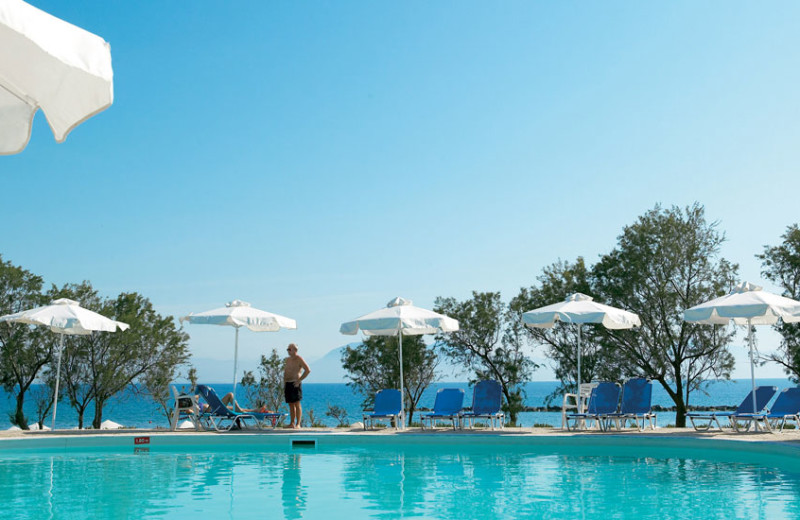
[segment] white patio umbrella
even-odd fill
[[[752,332],[752,325],[772,325],[782,320],[786,323],[800,322],[800,302],[795,300],[763,291],[762,287],[746,282],[739,284],[728,294],[690,308],[684,311],[684,321],[703,324],[724,325],[732,322],[738,325],[746,325],[748,329],[748,341],[751,370],[751,381],[753,392],[753,408],[756,412],[756,405],[754,368],[756,355]]]
[[[564,301],[525,312],[522,316],[524,325],[530,328],[552,328],[558,320],[577,325],[578,338],[577,353],[577,391],[580,396],[581,374],[581,332],[582,324],[587,323],[600,324],[609,329],[629,329],[641,326],[641,321],[637,314],[610,306],[594,302],[592,297],[579,293],[572,293]]]
[[[231,326],[235,328],[235,342],[233,384],[233,394],[235,397],[238,357],[238,348],[239,328],[243,326],[254,332],[273,332],[282,329],[297,329],[296,320],[251,307],[250,303],[234,299],[223,307],[200,313],[192,313],[180,318],[181,322],[187,321],[193,324],[206,324],[224,326]]]
[[[29,141],[34,114],[41,107],[58,143],[63,142],[71,130],[85,120],[110,106],[113,101],[113,76],[109,44],[101,38],[38,9],[20,0],[0,0],[0,155],[20,153]]]
[[[129,328],[128,324],[110,319],[97,313],[81,307],[78,302],[65,298],[55,300],[49,305],[2,316],[0,316],[0,322],[22,323],[26,324],[49,327],[51,331],[60,334],[60,338],[57,356],[57,371],[52,418],[52,428],[55,429],[59,385],[60,379],[60,367],[63,348],[64,335],[88,335],[95,331],[114,332],[118,329],[123,331]]]
[[[386,307],[353,320],[342,324],[339,332],[346,335],[355,335],[360,331],[366,336],[398,336],[399,344],[401,410],[404,410],[404,396],[402,350],[402,339],[404,335],[413,335],[434,334],[440,332],[451,332],[459,330],[459,324],[457,320],[413,305],[412,301],[400,297],[396,297],[388,303]]]

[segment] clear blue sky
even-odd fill
[[[164,1],[34,0],[32,4],[105,38],[111,44],[115,79],[115,105],[74,130],[64,144],[56,145],[42,114],[37,115],[30,145],[21,155],[0,158],[3,191],[1,255],[57,284],[88,279],[105,295],[139,290],[163,313],[177,315],[210,309],[237,298],[298,320],[298,331],[241,335],[241,358],[254,359],[263,351],[295,340],[310,359],[352,340],[337,333],[340,323],[378,308],[398,294],[430,308],[436,296],[467,298],[472,290],[500,290],[508,300],[554,261],[584,256],[590,263],[614,247],[621,229],[657,203],[683,205],[699,200],[728,236],[723,255],[741,265],[742,279],[761,281],[757,252],[778,241],[788,225],[800,221],[796,202],[800,180],[800,31],[800,4],[789,2],[487,2],[483,1],[393,2]],[[231,359],[232,329],[188,325],[193,353],[200,358]],[[758,333],[762,350],[774,349],[778,337],[764,329]],[[743,348],[737,346],[736,376],[749,376]],[[764,366],[758,374],[780,376],[778,367]]]

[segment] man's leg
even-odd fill
[[[293,404],[296,406],[296,426],[298,429],[301,425],[302,414],[302,410],[301,401],[297,401],[297,402]]]
[[[290,420],[289,427],[294,428],[295,417],[296,415],[295,403],[288,403],[290,414]]]

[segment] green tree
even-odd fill
[[[782,236],[783,241],[780,245],[772,247],[765,245],[763,254],[756,255],[762,262],[762,275],[783,289],[783,295],[793,299],[800,300],[800,229],[797,224],[792,224]],[[769,359],[781,365],[795,383],[800,383],[800,325],[780,322],[775,327],[782,337],[780,351],[770,355]]]
[[[657,206],[643,215],[632,225],[625,227],[615,249],[603,256],[593,269],[594,291],[600,301],[637,313],[642,321],[641,329],[612,331],[599,327],[595,331],[606,344],[609,362],[620,368],[619,378],[637,375],[658,381],[676,404],[676,426],[685,426],[685,416],[692,392],[700,389],[709,377],[728,378],[735,363],[728,347],[734,334],[723,327],[690,324],[683,321],[682,313],[686,309],[728,292],[734,283],[738,267],[718,255],[725,235],[717,230],[718,223],[706,221],[704,208],[697,203],[684,209],[673,207],[667,210]]]
[[[509,415],[510,422],[516,425],[518,414],[523,409],[525,392],[523,384],[529,380],[537,365],[524,354],[525,337],[520,328],[513,309],[508,309],[502,304],[500,292],[474,292],[471,299],[461,302],[453,298],[438,297],[435,302],[435,311],[447,315],[459,321],[459,331],[437,335],[437,341],[442,351],[457,364],[473,372],[472,383],[487,379],[493,379],[500,383],[505,400],[504,409]]]
[[[37,378],[40,372],[52,359],[54,334],[42,327],[32,327],[22,324],[0,323],[0,382],[5,390],[15,397],[15,411],[8,416],[12,423],[23,429],[28,429],[28,422],[23,410],[26,393]],[[15,313],[42,305],[44,301],[41,291],[42,287],[42,278],[0,257],[0,315]]]
[[[138,389],[137,383],[145,383],[148,377],[163,383],[165,378],[179,367],[186,364],[189,358],[188,335],[177,327],[172,317],[163,317],[156,312],[148,299],[136,293],[123,293],[114,299],[101,299],[87,281],[77,285],[68,285],[58,290],[62,297],[73,297],[85,307],[112,319],[126,323],[131,327],[127,331],[107,332],[95,332],[90,335],[72,337],[66,349],[63,362],[65,390],[73,406],[79,401],[79,426],[83,426],[82,415],[90,401],[94,404],[93,428],[99,428],[102,422],[103,409],[109,399],[131,386],[134,390]]]
[[[241,380],[241,384],[245,391],[246,398],[251,407],[259,408],[263,406],[272,411],[278,412],[284,409],[284,386],[283,373],[284,361],[278,354],[277,350],[273,349],[269,357],[262,355],[257,370],[257,376],[251,371],[245,371]]]
[[[574,263],[559,261],[543,269],[542,273],[537,279],[538,284],[527,288],[522,288],[517,296],[511,300],[509,306],[514,315],[515,326],[522,327],[522,314],[527,311],[563,301],[568,295],[575,293],[591,294],[590,273],[583,258],[579,257]],[[550,329],[538,328],[525,328],[526,333],[534,344],[544,346],[546,355],[552,362],[552,368],[560,383],[559,387],[545,399],[548,403],[565,392],[576,392],[575,386],[577,373],[577,328],[567,323],[561,323]],[[600,378],[608,378],[609,366],[602,353],[602,344],[597,338],[593,326],[582,327],[581,350],[581,381],[587,382]]]
[[[374,395],[382,389],[399,389],[400,375],[400,365],[398,353],[398,338],[394,336],[371,336],[359,345],[352,347],[348,346],[342,353],[342,366],[347,371],[348,385],[355,389],[365,397],[363,407],[368,408],[374,404]],[[436,378],[435,369],[439,362],[434,347],[426,345],[421,336],[403,336],[403,365],[404,401],[406,408],[408,425],[412,423],[414,413],[425,390]]]

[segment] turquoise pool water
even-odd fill
[[[8,450],[0,451],[0,517],[45,519],[126,518],[285,518],[289,519],[418,518],[466,519],[505,518],[800,518],[800,474],[796,456],[789,450],[738,451],[728,444],[641,444],[636,440],[617,440],[601,445],[569,441],[496,444],[492,438],[449,443],[439,438],[433,445],[417,440],[413,443],[328,444],[323,437],[315,447],[291,448],[287,438],[276,444],[250,444],[244,440],[224,445],[117,447],[64,449]]]

